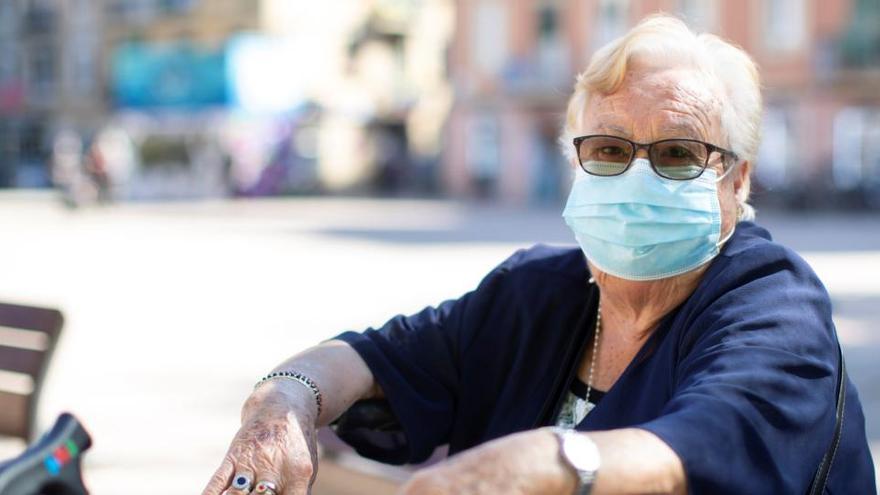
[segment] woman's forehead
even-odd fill
[[[659,71],[634,71],[628,74],[620,88],[611,94],[594,94],[587,103],[583,120],[585,132],[615,134],[635,140],[653,140],[674,137],[689,137],[697,139],[714,141],[721,137],[720,120],[722,99],[703,74],[693,70],[670,69]]]

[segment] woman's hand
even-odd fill
[[[550,429],[542,428],[503,437],[457,455],[444,462],[417,472],[402,488],[400,495],[489,495],[502,494],[511,495],[568,494],[574,491],[576,480],[575,472],[565,465],[559,454],[559,442]]]
[[[313,395],[300,385],[286,380],[274,380],[261,385],[246,402],[242,411],[242,425],[234,438],[220,467],[214,474],[202,495],[246,495],[261,482],[269,482],[275,485],[277,495],[307,495],[317,472],[316,428],[317,410]],[[231,488],[235,478],[244,475],[252,485],[245,490]]]

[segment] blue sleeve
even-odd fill
[[[805,493],[821,458],[831,440],[835,415],[835,394],[838,358],[829,300],[826,291],[807,264],[786,249],[773,245],[753,253],[748,251],[728,261],[729,265],[710,283],[714,288],[700,310],[689,316],[679,349],[681,353],[675,372],[675,392],[659,418],[639,426],[656,434],[680,456],[687,474],[690,493],[732,494],[737,493]]]
[[[370,328],[362,333],[346,332],[335,337],[352,345],[369,367],[403,429],[406,438],[407,462],[416,463],[426,460],[437,446],[447,443],[452,429],[459,387],[459,371],[461,359],[481,326],[489,305],[498,298],[506,274],[516,258],[517,253],[487,275],[475,290],[458,298],[409,316],[398,315],[377,329]],[[366,451],[376,452],[386,448],[378,440],[372,445],[354,445],[362,454]]]

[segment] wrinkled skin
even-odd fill
[[[609,95],[595,95],[588,103],[583,116],[581,135],[598,134],[610,134],[645,143],[672,138],[688,138],[701,140],[730,150],[729,140],[721,125],[722,106],[726,103],[716,82],[689,68],[677,68],[659,69],[632,64],[621,88]],[[722,215],[722,237],[734,226],[737,216],[736,193],[748,179],[750,165],[747,161],[739,164],[737,168],[718,184],[719,198]],[[710,164],[718,174],[722,173],[721,163],[717,160]]]
[[[493,494],[523,495],[557,493],[570,493],[574,488],[575,477],[559,462],[541,462],[558,458],[559,443],[551,431],[545,428],[506,436],[455,456],[437,466],[419,471],[400,491],[400,495],[460,495]]]
[[[242,412],[242,423],[220,467],[212,477],[202,495],[247,495],[245,491],[228,489],[234,474],[242,474],[248,476],[254,484],[263,480],[275,482],[279,489],[278,495],[307,495],[317,473],[316,420],[314,407],[301,407],[297,404],[309,404],[313,397],[291,394],[280,391],[285,384],[270,384],[253,395],[244,406]]]

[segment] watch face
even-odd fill
[[[576,470],[583,471],[588,471],[592,472],[598,470],[600,462],[599,452],[594,442],[582,434],[572,433],[565,435],[565,440],[563,443],[563,451],[565,456]]]

